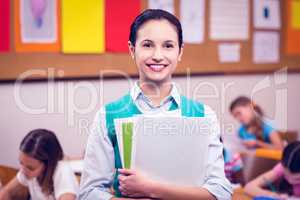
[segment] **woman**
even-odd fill
[[[78,188],[78,184],[76,178],[71,169],[66,162],[62,161],[63,157],[63,151],[57,138],[53,132],[43,129],[37,129],[28,133],[21,142],[20,147],[19,159],[21,166],[21,168],[16,177],[9,182],[0,192],[0,200],[8,200],[13,199],[14,195],[20,190],[27,191],[31,198],[31,200],[75,200]]]
[[[108,199],[122,199],[126,197],[129,199],[141,198],[152,199],[198,199],[231,199],[231,187],[229,181],[225,178],[224,169],[224,162],[222,154],[223,147],[220,141],[220,135],[219,131],[211,135],[210,140],[208,161],[206,172],[206,177],[203,185],[193,187],[185,186],[177,186],[154,181],[145,177],[135,170],[122,169],[121,161],[115,134],[114,120],[118,118],[130,117],[141,114],[152,115],[170,113],[191,117],[200,117],[212,115],[216,125],[218,124],[215,114],[209,107],[189,99],[179,94],[178,90],[172,82],[172,73],[175,71],[177,64],[181,59],[183,53],[182,34],[181,24],[175,16],[163,10],[156,10],[149,9],[140,14],[134,21],[131,26],[129,41],[128,43],[131,57],[132,57],[139,71],[139,80],[134,86],[129,93],[120,99],[105,106],[97,113],[91,135],[89,137],[84,162],[84,168],[81,181],[81,186],[79,197],[81,200]],[[114,192],[111,192],[111,187],[113,187]],[[118,169],[115,176],[116,169]]]

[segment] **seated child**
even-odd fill
[[[248,148],[255,148],[259,147],[262,148],[283,149],[283,143],[278,132],[272,128],[269,124],[267,124],[263,118],[263,112],[261,108],[257,105],[252,102],[248,97],[241,96],[236,99],[232,102],[230,106],[230,110],[233,116],[242,124],[238,132],[239,136],[243,140],[243,144]]]
[[[21,167],[15,178],[14,178],[0,190],[0,200],[8,200],[13,199],[15,193],[20,190],[26,190],[32,200],[75,200],[78,188],[78,183],[74,174],[66,162],[62,161],[64,154],[61,146],[57,138],[53,132],[43,129],[37,129],[28,133],[22,141],[20,145],[19,159]]]
[[[245,187],[245,192],[252,196],[268,196],[273,198],[282,199],[287,199],[291,195],[298,197],[300,197],[300,140],[292,143],[285,147],[282,158],[281,162],[277,164],[274,168],[267,172],[259,176],[255,179],[247,184]],[[276,183],[278,183],[278,187],[273,186]]]

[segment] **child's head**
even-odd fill
[[[164,82],[169,80],[173,72],[176,68],[178,61],[180,61],[182,53],[182,28],[178,19],[173,15],[164,10],[154,9],[147,9],[135,18],[135,19],[131,26],[129,40],[129,46],[130,52],[139,70],[140,80],[154,82]]]
[[[282,161],[281,161],[284,168],[284,173],[285,177],[290,184],[299,184],[300,182],[300,141],[296,141],[296,142],[291,143],[287,146],[285,148],[283,152],[282,159]]]
[[[63,159],[63,151],[61,146],[57,138],[54,133],[48,130],[42,129],[37,129],[30,132],[25,136],[20,145],[20,153],[19,158],[21,166],[21,169],[27,178],[37,178],[38,181],[42,188],[43,192],[50,193],[53,191],[53,175],[55,171],[58,161]]]
[[[263,116],[263,113],[261,108],[257,105],[252,102],[250,98],[244,96],[240,96],[233,101],[230,106],[230,111],[235,118],[240,121],[240,123],[244,124],[245,125],[249,125],[257,118],[259,118]]]

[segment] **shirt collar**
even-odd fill
[[[169,97],[166,98],[166,99],[170,97],[171,97],[171,99],[175,101],[175,102],[178,106],[178,108],[180,108],[181,102],[180,94],[177,87],[176,86],[174,82],[172,82],[172,87]],[[139,85],[137,80],[134,84],[133,88],[131,88],[130,94],[134,102],[135,101],[136,101],[141,95],[145,97],[145,94],[144,96],[143,92],[139,86]],[[164,99],[163,101],[165,101]]]

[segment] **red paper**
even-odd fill
[[[105,42],[107,51],[116,52],[128,52],[128,43],[130,30],[130,26],[134,19],[139,14],[141,9],[140,0],[106,0],[105,3]]]
[[[5,52],[9,51],[10,35],[10,0],[1,0],[0,7],[0,52]]]

